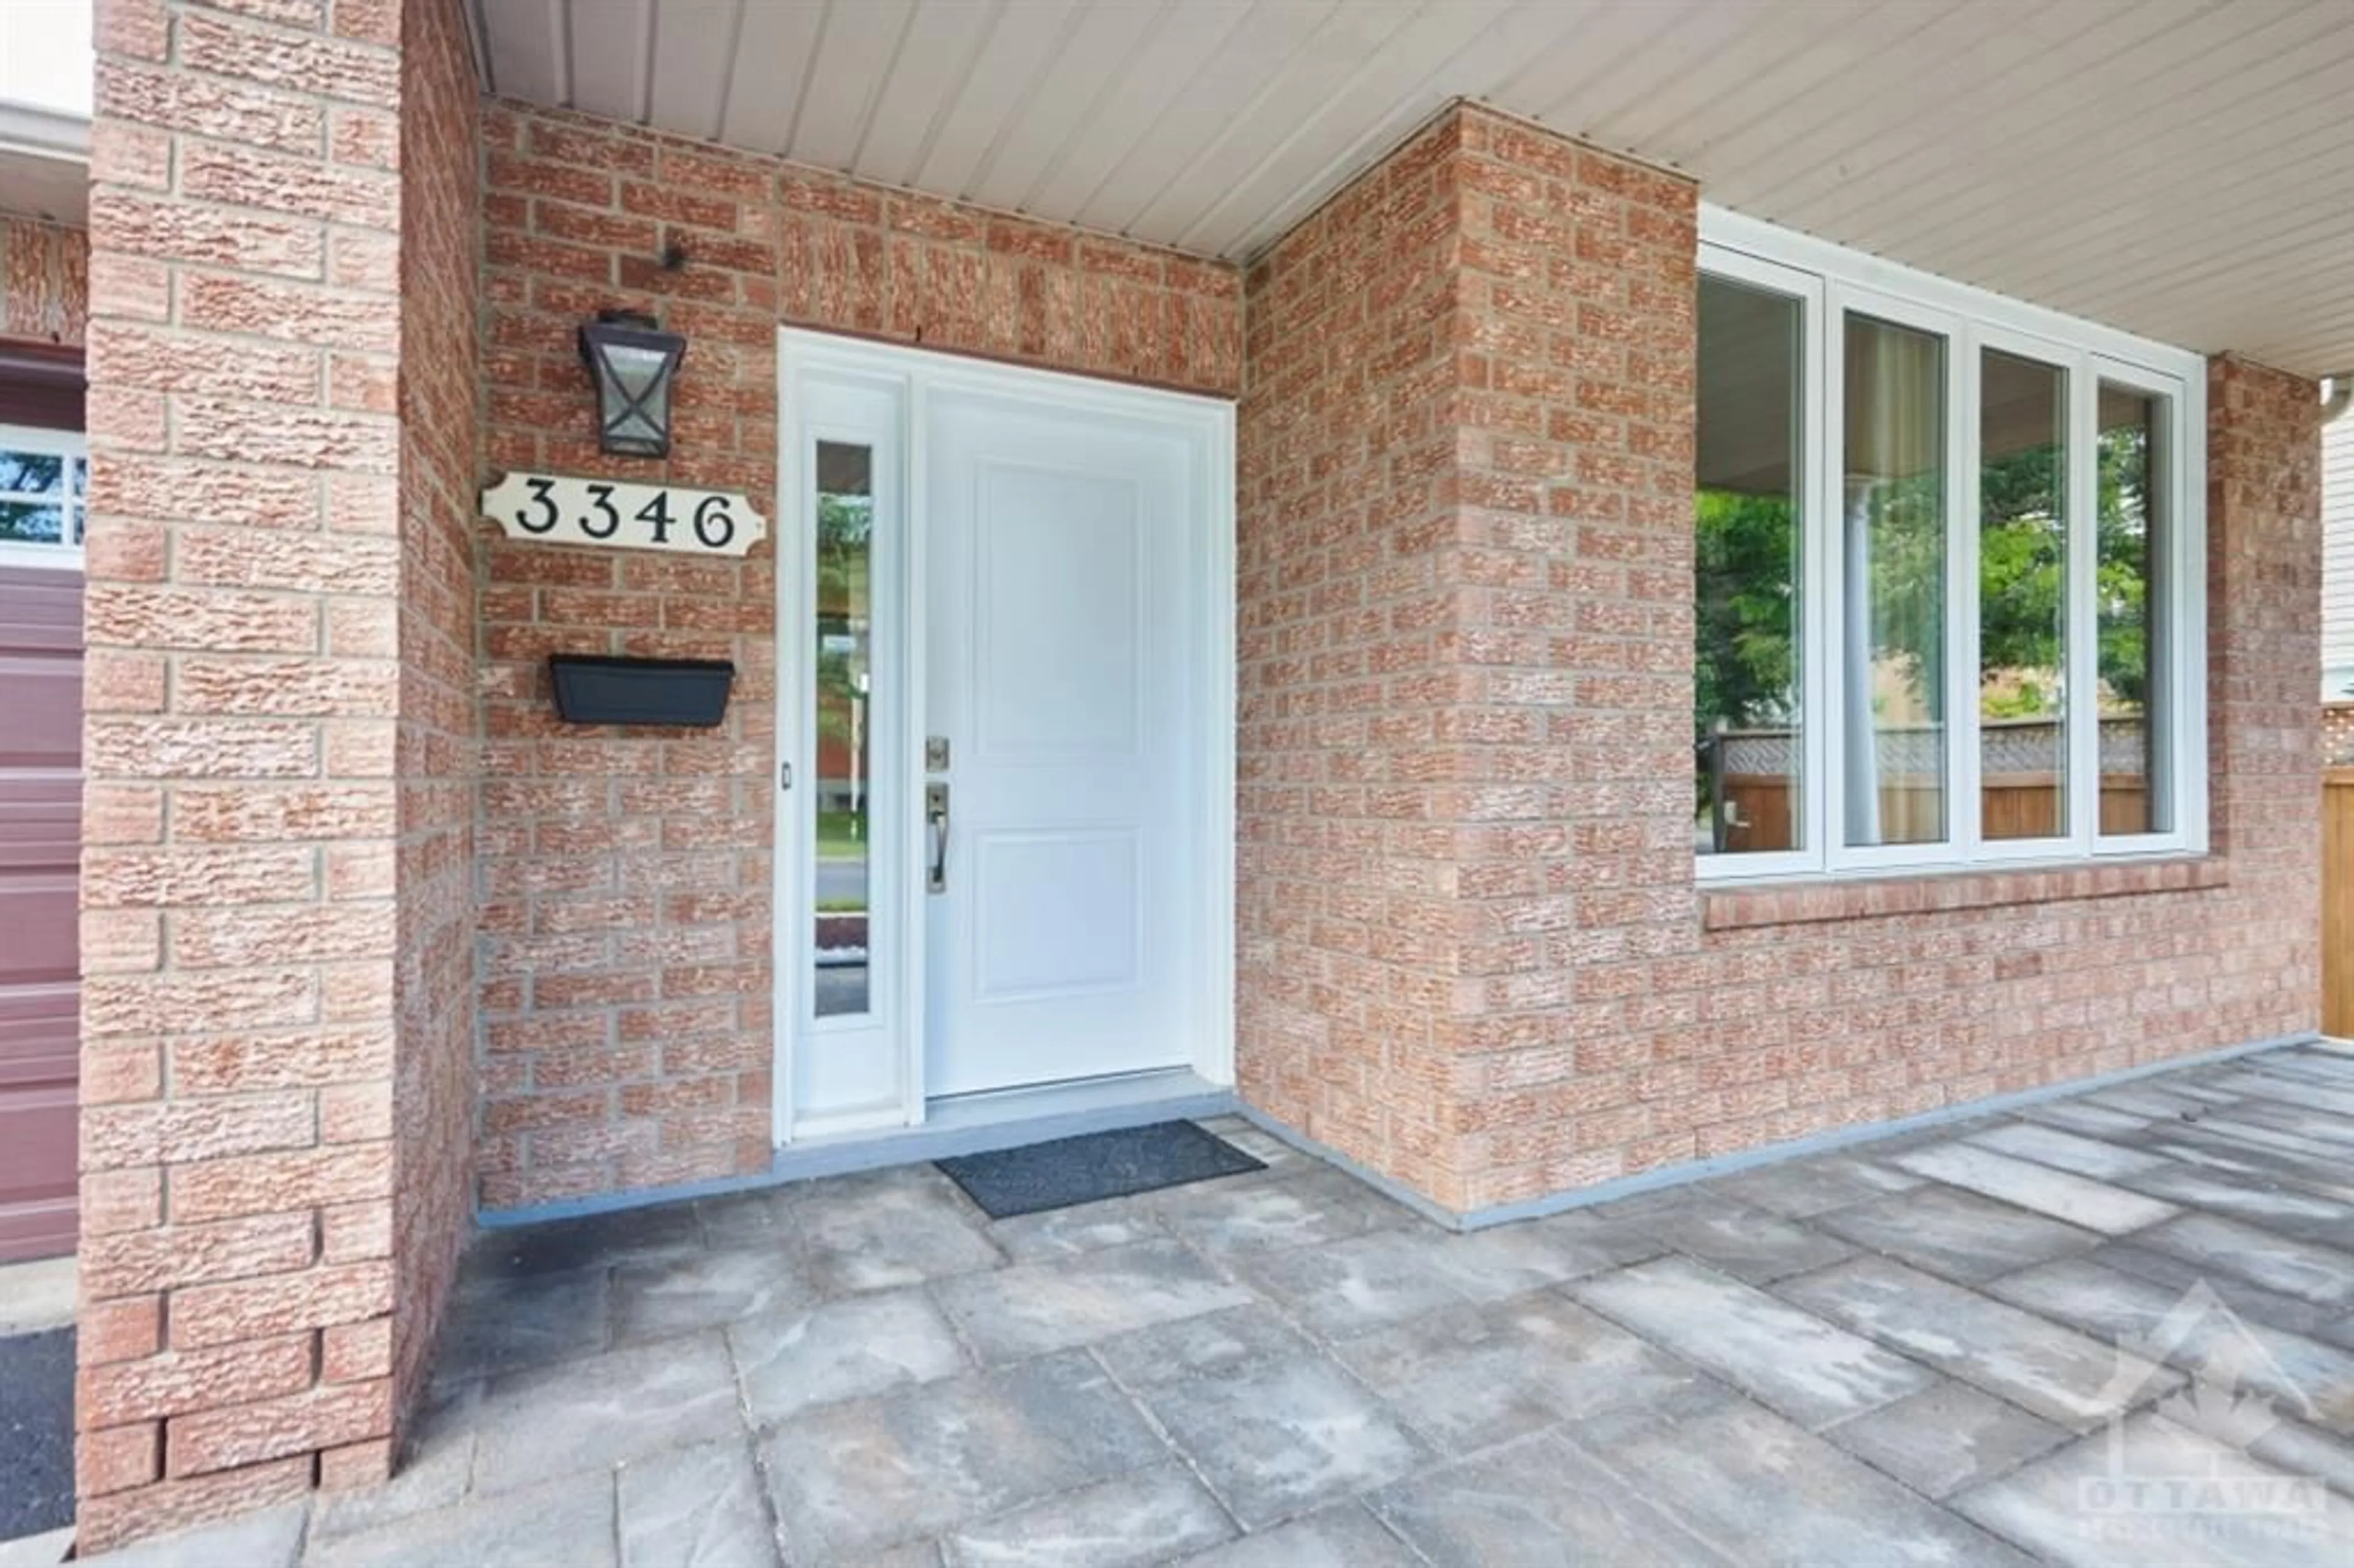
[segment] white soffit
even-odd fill
[[[1697,176],[1712,202],[2008,294],[2203,352],[2230,348],[2307,375],[2354,367],[2354,0],[472,0],[490,89],[1204,254],[1246,260],[1452,97],[1469,97]]]
[[[24,216],[80,227],[87,223],[89,122],[86,118],[0,100],[0,214]]]

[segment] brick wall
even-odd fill
[[[58,345],[80,345],[84,340],[88,318],[88,238],[85,230],[16,216],[0,215],[0,339],[16,339]]]
[[[2317,987],[2317,479],[2311,386],[2232,361],[2217,364],[2211,397],[2211,728],[2216,856],[2206,863],[1702,895],[1689,849],[1694,230],[1691,187],[1485,111],[1465,109],[1431,128],[1288,237],[1249,278],[1250,387],[1242,406],[1241,1074],[1246,1097],[1315,1137],[1459,1210],[1513,1202],[1669,1164],[2314,1026]]]
[[[402,175],[401,367],[398,401],[402,440],[399,731],[397,737],[399,1060],[393,1092],[403,1127],[394,1191],[394,1248],[408,1300],[395,1319],[391,1360],[398,1409],[407,1409],[421,1382],[459,1249],[472,1221],[472,1139],[476,1095],[473,866],[478,751],[473,649],[477,600],[472,545],[480,428],[476,308],[480,262],[478,98],[459,8],[444,0],[405,0],[402,15],[402,109],[398,146],[371,144],[371,156],[397,160]],[[375,1455],[354,1456],[350,1465],[363,1473],[378,1466]]]
[[[306,1489],[384,1475],[399,1409],[395,1346],[412,1360],[433,1314],[457,1177],[432,1171],[434,1123],[394,1107],[396,1088],[447,1120],[420,1082],[451,1083],[442,1033],[465,999],[411,994],[450,983],[446,853],[453,844],[439,742],[471,725],[446,699],[467,670],[436,647],[464,622],[448,560],[452,516],[472,456],[463,375],[402,382],[403,278],[420,286],[421,331],[467,271],[446,254],[470,227],[448,172],[407,197],[395,167],[404,88],[447,77],[450,51],[404,72],[398,5],[288,2],[253,16],[182,0],[100,0],[93,154],[83,919],[79,1546],[86,1551]],[[403,211],[419,212],[423,253],[403,257]],[[398,408],[428,411],[404,440]]]
[[[771,945],[776,568],[770,545],[737,563],[513,543],[484,529],[481,639],[485,750],[480,852],[483,1101],[478,1150],[482,1204],[493,1210],[766,1169],[771,1150]],[[1232,271],[1180,257],[575,114],[494,103],[484,110],[483,399],[489,468],[652,477],[748,492],[761,513],[775,517],[776,329],[783,322],[1076,371],[1230,394],[1241,381],[1240,281]],[[740,673],[725,726],[673,734],[559,726],[545,693],[545,656],[557,651],[733,658]],[[668,463],[607,458],[594,449],[588,385],[574,343],[578,324],[611,305],[652,311],[689,336]],[[654,260],[667,241],[684,246],[688,265],[666,273]]]

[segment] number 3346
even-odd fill
[[[765,535],[765,523],[742,494],[672,486],[534,474],[510,474],[483,495],[484,510],[510,537],[560,543],[738,556]]]

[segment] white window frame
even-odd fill
[[[58,500],[64,515],[65,541],[54,544],[0,538],[0,565],[80,571],[85,562],[82,537],[86,532],[88,443],[84,433],[46,428],[0,424],[0,450],[60,456],[65,461],[66,493]],[[84,465],[84,477],[78,490],[73,471],[78,462]],[[7,499],[20,499],[16,493],[7,493]],[[47,503],[50,498],[21,497]]]
[[[2209,848],[2205,683],[2205,361],[2201,356],[1897,265],[1703,204],[1700,270],[1793,298],[1802,309],[1800,622],[1801,773],[1797,850],[1695,854],[1698,877],[1712,884],[1869,877],[2201,854]],[[1929,844],[1857,846],[1847,844],[1842,579],[1844,334],[1850,311],[1944,335],[1946,343],[1946,840]],[[1980,422],[1977,393],[1983,349],[2035,360],[2066,373],[2068,444],[2065,833],[2034,840],[1989,841],[1983,838],[1978,671]],[[2099,832],[2099,726],[2084,695],[2096,688],[2094,580],[2097,395],[2102,383],[2166,398],[2161,470],[2154,487],[2164,524],[2163,602],[2152,606],[2168,630],[2159,655],[2168,706],[2150,789],[2170,794],[2173,824],[2168,832],[2114,836]]]

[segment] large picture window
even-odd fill
[[[1697,387],[1695,845],[1704,877],[1861,874],[2204,850],[2200,458],[2204,363],[2194,356],[1712,211],[1703,217]]]

